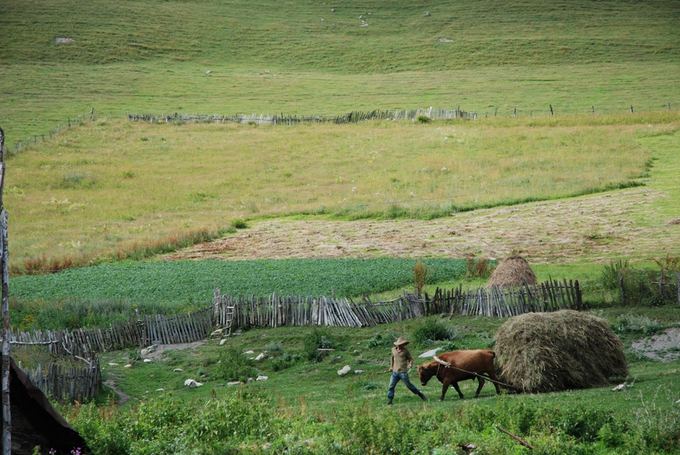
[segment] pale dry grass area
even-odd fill
[[[678,126],[678,116],[649,115],[636,117],[637,124],[591,124],[613,118],[568,118],[538,123],[490,121],[420,124],[408,122],[367,122],[354,125],[304,125],[284,127],[219,124],[154,125],[102,118],[67,132],[42,145],[11,157],[6,200],[12,217],[13,267],[19,270],[34,258],[64,258],[80,266],[106,257],[119,257],[133,245],[144,246],[186,231],[226,229],[235,218],[269,218],[303,213],[332,215],[344,219],[434,218],[466,209],[564,197],[630,184],[643,174],[651,153],[636,140],[643,134],[661,134]]]
[[[473,254],[502,259],[515,251],[538,263],[565,263],[584,260],[601,262],[617,256],[640,258],[680,251],[680,225],[666,224],[643,226],[633,221],[638,212],[664,196],[662,192],[641,187],[563,200],[539,202],[466,212],[434,220],[343,221],[274,219],[256,223],[249,229],[217,241],[197,245],[167,256],[166,259],[196,259],[215,258],[226,259],[367,257],[386,256],[409,257],[433,256],[462,257]]]

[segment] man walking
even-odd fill
[[[387,395],[388,400],[386,404],[392,405],[396,386],[401,379],[409,390],[418,396],[423,400],[426,400],[425,395],[416,387],[410,382],[408,375],[408,370],[412,367],[413,359],[406,346],[410,342],[400,336],[394,343],[392,350],[391,364],[390,368],[391,374],[391,378]]]

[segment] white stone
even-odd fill
[[[199,387],[203,385],[203,383],[198,382],[195,380],[190,378],[185,380],[184,385],[190,388],[195,388]]]
[[[176,368],[172,371],[175,372],[183,372],[183,369],[181,368]]]
[[[220,328],[215,330],[210,334],[210,338],[222,337],[223,329]]]
[[[621,391],[623,390],[628,386],[624,383],[618,385],[613,388],[612,387],[612,391]]]
[[[224,345],[227,341],[227,338],[224,338],[220,340],[219,344],[220,346]]]
[[[159,388],[155,390],[158,392],[162,392],[166,390],[163,388]]]
[[[248,378],[247,379],[247,383],[251,383],[255,381],[255,379],[251,377],[250,377]]]
[[[364,373],[364,370],[358,369],[356,370],[354,370],[354,374],[360,374]]]
[[[439,42],[442,43],[453,43],[453,40],[450,38],[439,38]]]
[[[133,364],[129,363],[125,365],[124,364],[124,368],[130,368],[133,366],[131,365]]]
[[[247,350],[249,351],[244,351],[243,354],[246,355],[252,355],[256,353],[252,350]]]
[[[113,362],[109,362],[108,365],[111,366],[118,366],[118,363]]]
[[[348,374],[352,369],[349,365],[345,365],[344,367],[339,370],[337,370],[337,374],[340,376],[344,376]]]
[[[159,345],[154,344],[142,349],[140,352],[140,353],[142,357],[146,357],[157,350],[158,346]]]
[[[258,375],[258,378],[257,376],[256,381],[265,381],[269,379],[268,376],[262,375]]]
[[[152,360],[147,358],[142,360],[144,361],[142,362],[147,363],[151,363],[152,361]]]
[[[227,383],[228,386],[235,386],[240,385],[243,383],[240,381],[232,381]]]
[[[266,358],[266,353],[262,352],[257,356],[255,358],[256,361],[260,361]]]
[[[74,39],[70,37],[59,36],[54,39],[55,44],[71,44],[75,42],[75,40]]]
[[[420,358],[430,358],[434,356],[437,352],[441,350],[441,348],[437,348],[430,350],[423,353],[418,356]]]

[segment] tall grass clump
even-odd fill
[[[438,320],[433,318],[427,318],[414,329],[412,337],[414,341],[420,344],[428,344],[434,341],[452,340],[457,336],[453,329],[448,327]]]
[[[337,346],[337,340],[331,336],[329,330],[316,328],[304,336],[303,343],[303,351],[306,358],[311,361],[321,361],[328,353],[327,349],[335,349]]]
[[[218,366],[216,367],[217,376],[221,379],[229,381],[237,381],[246,382],[249,378],[257,377],[257,371],[252,360],[246,357],[243,353],[236,349],[228,348],[220,353]]]
[[[631,333],[637,333],[645,335],[651,335],[656,333],[662,329],[661,323],[646,316],[630,314],[630,313],[618,317],[612,324],[612,327],[615,332],[620,334]]]
[[[495,266],[493,262],[487,258],[483,257],[476,257],[472,255],[466,256],[466,278],[469,279],[476,279],[474,278],[486,279],[490,276],[493,271]]]
[[[427,274],[427,269],[425,265],[422,261],[417,261],[414,267],[414,280],[416,292],[419,297],[426,282]]]

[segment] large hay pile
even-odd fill
[[[607,385],[611,378],[625,378],[627,374],[627,367],[622,343],[609,327],[605,320],[591,315],[571,310],[564,310],[551,313],[529,313],[511,318],[500,327],[496,335],[495,351],[501,371],[502,380],[522,391],[529,392],[543,392],[593,387]]]
[[[498,265],[489,279],[488,286],[515,286],[532,285],[536,284],[536,276],[526,260],[523,257],[515,255],[507,258]]]

